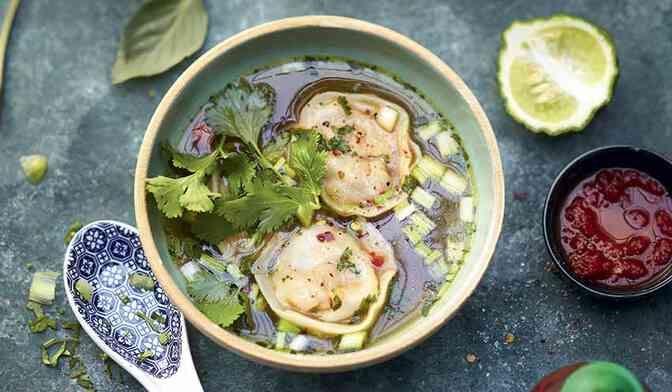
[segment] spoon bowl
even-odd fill
[[[190,354],[183,315],[170,301],[156,279],[146,258],[136,229],[123,223],[112,221],[97,221],[86,226],[77,232],[67,248],[64,264],[64,286],[68,301],[79,323],[92,340],[117,363],[130,373],[149,391],[174,390],[182,386],[191,391],[202,391]],[[131,284],[131,275],[152,278],[154,289],[139,288]]]

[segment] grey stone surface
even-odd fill
[[[453,320],[417,348],[385,364],[345,374],[320,376],[289,373],[257,365],[220,348],[190,327],[190,340],[198,370],[206,391],[317,391],[525,391],[544,374],[561,365],[580,360],[601,359],[619,361],[635,371],[658,392],[672,389],[671,315],[672,287],[637,303],[615,306],[583,296],[558,274],[544,270],[549,260],[543,245],[540,220],[546,190],[561,167],[579,153],[606,144],[630,144],[648,147],[672,156],[672,97],[668,66],[672,60],[672,1],[528,1],[426,0],[377,2],[312,0],[206,1],[211,21],[205,49],[245,28],[282,17],[310,14],[332,14],[356,17],[388,26],[420,42],[441,57],[463,77],[483,105],[495,129],[503,159],[507,185],[505,225],[494,261],[481,285]],[[77,391],[65,370],[41,366],[38,346],[47,336],[32,335],[25,325],[30,316],[24,308],[31,274],[25,263],[32,262],[37,270],[61,268],[64,230],[72,221],[111,218],[132,223],[132,181],[135,158],[147,123],[161,96],[189,61],[160,76],[112,87],[109,75],[120,31],[140,1],[35,0],[22,3],[9,46],[0,125],[0,390],[14,391]],[[583,133],[554,139],[529,133],[504,113],[495,78],[500,32],[514,20],[567,12],[593,19],[613,34],[622,70],[613,101]],[[84,339],[82,346],[91,376],[100,391],[138,391],[142,388],[126,374],[121,382],[108,381],[91,340]],[[19,169],[19,156],[38,152],[48,155],[51,164],[45,182],[35,187],[26,183]],[[480,359],[476,365],[466,364],[464,356],[473,351]],[[506,332],[517,336],[514,345],[503,344]],[[513,192],[528,192],[523,201],[514,199]],[[60,292],[56,308],[66,303]]]

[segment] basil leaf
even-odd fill
[[[154,75],[164,72],[198,50],[203,45],[207,31],[208,18],[202,0],[150,0],[145,2],[131,19],[125,30],[117,52],[117,58],[112,70],[112,83],[117,84],[136,77]]]

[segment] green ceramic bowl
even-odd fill
[[[492,257],[502,224],[504,203],[504,183],[499,153],[493,131],[479,103],[461,79],[436,56],[410,39],[383,27],[353,19],[329,16],[309,16],[280,20],[255,27],[233,36],[210,50],[191,65],[177,80],[162,99],[149,124],[138,157],[134,189],[136,218],[145,252],[158,279],[173,303],[179,307],[191,323],[215,342],[243,356],[265,364],[299,371],[330,372],[346,370],[377,363],[397,355],[422,341],[452,317],[479,283]],[[193,306],[186,293],[184,280],[169,256],[165,237],[160,222],[159,212],[146,200],[145,179],[166,173],[167,163],[160,155],[159,142],[165,140],[174,141],[203,103],[226,84],[258,67],[305,55],[345,57],[379,66],[397,75],[423,92],[457,128],[472,163],[477,189],[477,229],[470,255],[451,288],[428,316],[412,322],[397,331],[357,352],[324,356],[292,354],[265,349],[219,327],[208,319]]]

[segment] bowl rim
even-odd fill
[[[134,184],[134,203],[136,219],[142,244],[152,269],[169,298],[182,311],[189,322],[216,343],[248,359],[273,367],[305,372],[333,372],[344,371],[371,365],[390,359],[415,346],[435,332],[451,318],[473,292],[481,280],[492,259],[502,226],[504,214],[504,180],[502,166],[494,132],[484,111],[471,91],[457,74],[434,54],[411,39],[387,28],[357,19],[337,16],[312,15],[281,19],[258,25],[243,31],[219,43],[197,59],[182,73],[165,94],[155,111],[146,130],[137,160]],[[151,231],[145,189],[151,153],[166,114],[177,98],[196,75],[215,59],[232,48],[265,35],[307,27],[320,27],[344,29],[376,36],[393,43],[414,55],[441,74],[444,79],[454,87],[467,104],[484,137],[493,168],[492,179],[493,197],[492,224],[484,239],[479,266],[462,279],[469,279],[459,295],[446,302],[440,312],[434,312],[419,322],[409,336],[400,335],[389,341],[355,352],[323,356],[292,354],[266,349],[244,339],[233,333],[221,328],[202,314],[180,290],[164,266]]]
[[[588,293],[596,297],[611,300],[620,300],[635,299],[650,295],[672,282],[672,269],[668,269],[665,276],[661,276],[654,285],[629,292],[612,292],[602,289],[598,285],[593,286],[576,277],[566,265],[564,256],[555,251],[553,244],[557,242],[553,234],[552,224],[559,205],[551,206],[551,199],[556,192],[560,191],[559,186],[561,181],[584,163],[588,158],[601,153],[616,153],[626,150],[633,153],[649,155],[662,160],[672,167],[672,160],[654,151],[640,147],[628,145],[609,145],[595,148],[581,154],[565,165],[555,178],[548,191],[544,204],[542,222],[544,241],[548,252],[556,265],[569,280]]]

